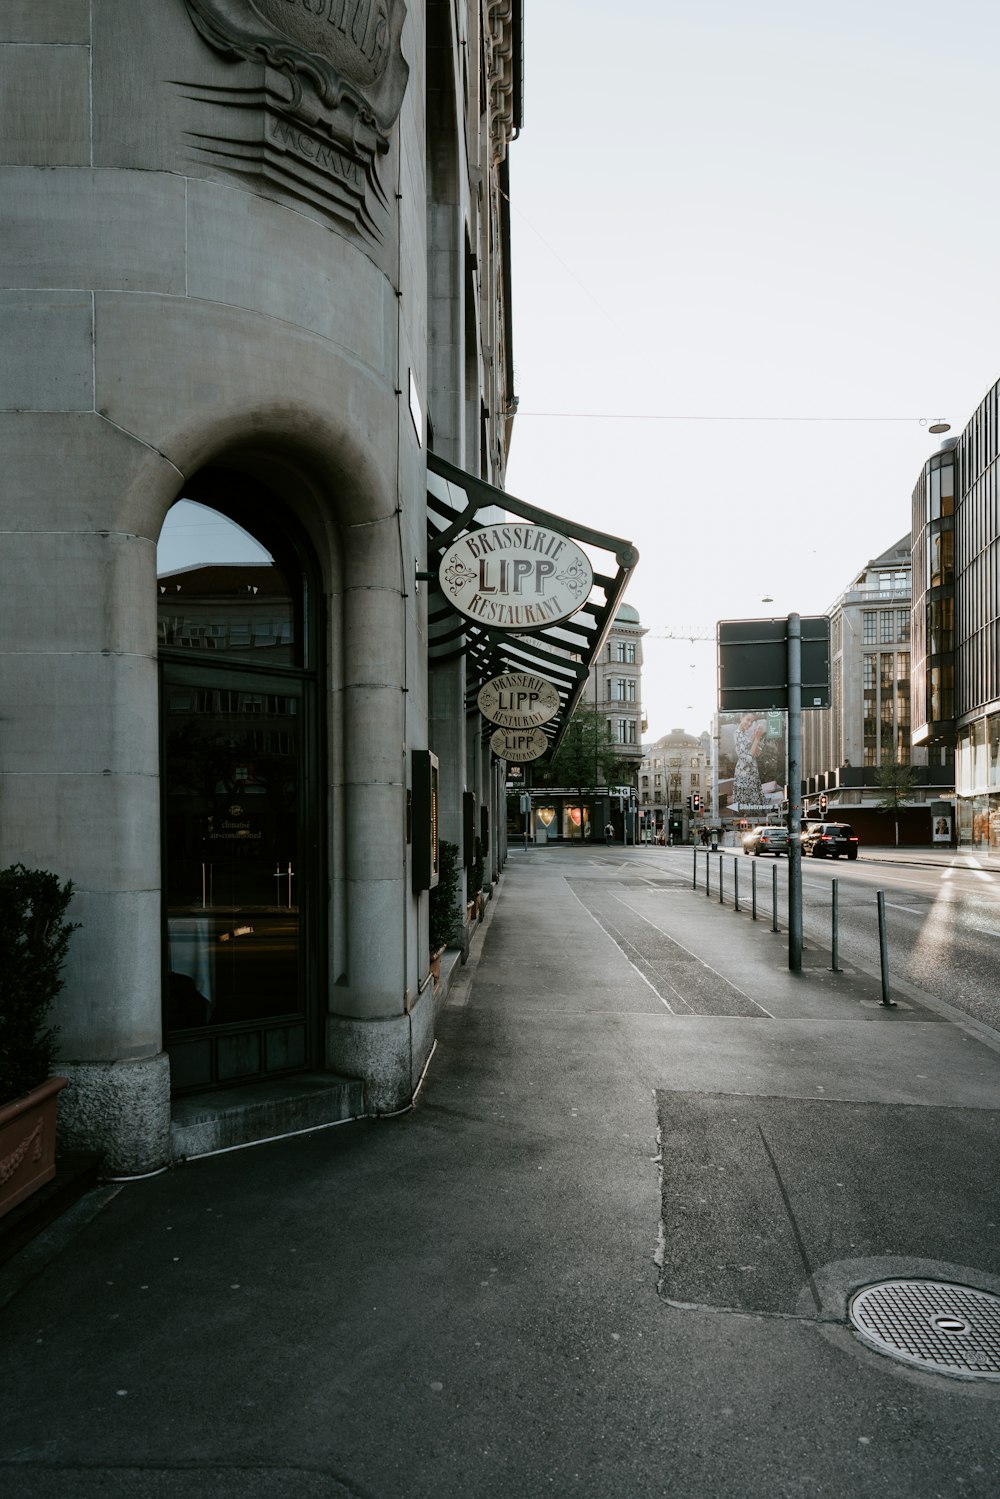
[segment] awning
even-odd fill
[[[429,452],[428,457],[428,572],[432,574],[429,608],[429,662],[431,666],[466,657],[467,708],[474,711],[479,688],[485,681],[506,671],[531,672],[551,681],[560,694],[560,711],[543,729],[555,750],[583,693],[591,668],[598,658],[639,558],[632,543],[538,508],[492,486]],[[583,609],[566,621],[516,634],[467,619],[448,603],[437,581],[437,564],[445,549],[463,536],[494,524],[507,515],[560,532],[585,548],[594,567],[594,587]]]

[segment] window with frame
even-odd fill
[[[873,610],[865,610],[862,617],[862,636],[863,644],[875,644],[877,640],[877,612]]]

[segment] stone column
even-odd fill
[[[4,416],[3,597],[5,632],[2,660],[5,725],[0,741],[0,860],[49,869],[76,886],[69,918],[82,924],[72,939],[54,1019],[59,1028],[60,1072],[71,1080],[58,1105],[62,1145],[102,1149],[109,1169],[124,1174],[149,1170],[167,1161],[169,1137],[169,1070],[161,1047],[158,744],[158,699],[155,642],[155,529],[126,498],[148,487],[173,486],[180,478],[168,463],[90,412],[35,412]]]

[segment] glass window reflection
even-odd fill
[[[158,641],[160,649],[188,652],[199,657],[218,656],[243,660],[265,667],[295,665],[295,603],[287,577],[268,550],[248,532],[220,512],[189,500],[182,500],[173,506],[165,521],[157,549],[158,593]]]

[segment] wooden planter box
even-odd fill
[[[55,1176],[56,1115],[59,1093],[67,1084],[68,1079],[54,1076],[27,1095],[0,1107],[0,1218]]]

